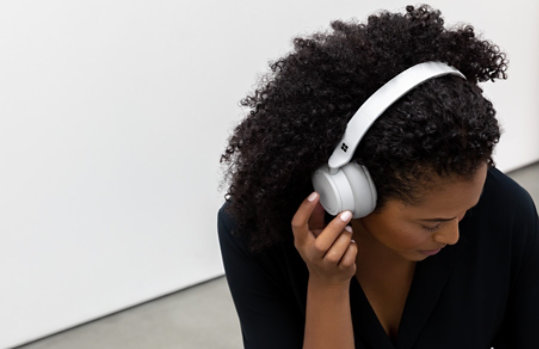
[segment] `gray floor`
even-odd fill
[[[225,279],[222,277],[205,283],[101,319],[17,348],[22,349],[167,349],[200,349],[207,348],[216,349],[241,348],[241,335],[239,325]]]
[[[17,348],[22,349],[87,349],[91,348],[108,349],[140,348],[163,349],[171,348],[180,349],[190,349],[209,348],[216,349],[241,348],[241,336],[238,322],[230,295],[224,278],[219,278],[208,282],[101,319]],[[539,162],[508,174],[529,191],[537,206],[539,202]]]

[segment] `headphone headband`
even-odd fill
[[[444,63],[438,62],[424,62],[411,67],[405,70],[386,83],[366,100],[352,117],[348,123],[343,137],[333,152],[329,159],[328,163],[330,171],[336,170],[349,162],[362,138],[377,118],[390,106],[409,91],[420,84],[430,79],[450,74],[459,76],[466,79],[464,75],[456,69]]]

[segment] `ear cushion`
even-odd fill
[[[354,218],[364,217],[373,211],[376,205],[376,190],[370,174],[366,168],[354,162],[351,162],[339,169],[335,173],[331,174],[328,166],[324,166],[315,171],[312,177],[312,181],[315,191],[320,194],[320,201],[325,210],[332,215],[336,215],[345,210],[350,210],[353,214]]]
[[[354,218],[361,218],[373,212],[376,206],[377,196],[376,188],[375,188],[374,183],[367,168],[355,162],[351,162],[342,167],[341,170],[346,176],[353,194],[354,202],[354,209],[352,210]]]
[[[351,210],[354,204],[353,194],[347,178],[344,172],[339,169],[334,173],[331,173],[327,165],[316,170],[312,177],[313,189],[320,194],[320,202],[326,211],[332,215],[336,215],[343,210]]]

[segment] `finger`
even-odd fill
[[[325,228],[316,239],[315,244],[315,249],[323,256],[326,252],[333,244],[337,238],[345,228],[350,221],[352,217],[352,213],[349,211],[345,211],[335,217]]]
[[[344,229],[341,233],[335,240],[335,241],[324,256],[323,260],[331,264],[338,264],[341,260],[350,244],[351,240],[352,232],[351,234],[351,229]]]
[[[339,264],[340,267],[344,268],[348,268],[352,266],[356,263],[357,254],[358,250],[357,243],[352,240],[349,245],[346,251]]]
[[[317,192],[312,192],[302,203],[299,207],[292,219],[291,223],[292,229],[294,236],[295,241],[301,244],[309,240],[314,238],[309,229],[308,223],[313,212],[318,202],[319,196]]]
[[[324,229],[325,225],[324,218],[325,212],[320,202],[317,202],[317,203],[313,211],[309,220],[308,225],[311,231],[321,231]]]

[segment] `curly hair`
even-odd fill
[[[473,27],[469,25],[446,29],[440,12],[424,5],[417,8],[407,5],[405,14],[384,12],[369,16],[366,24],[336,20],[331,23],[331,31],[294,39],[292,52],[270,64],[271,71],[261,82],[257,89],[240,102],[249,109],[248,115],[235,129],[220,160],[221,164],[226,166],[224,180],[230,183],[225,198],[229,201],[228,210],[237,223],[236,233],[245,236],[252,251],[292,239],[290,221],[302,200],[312,191],[311,175],[320,166],[326,164],[330,155],[341,138],[349,120],[366,99],[386,82],[405,69],[424,61],[442,61],[458,69],[467,77],[445,76],[424,82],[397,101],[374,123],[357,148],[353,160],[368,167],[378,192],[377,210],[391,197],[413,203],[418,189],[423,187],[433,175],[469,177],[485,162],[493,166],[491,154],[501,134],[491,102],[486,99],[477,83],[506,77],[507,59],[495,44],[476,37]]]

